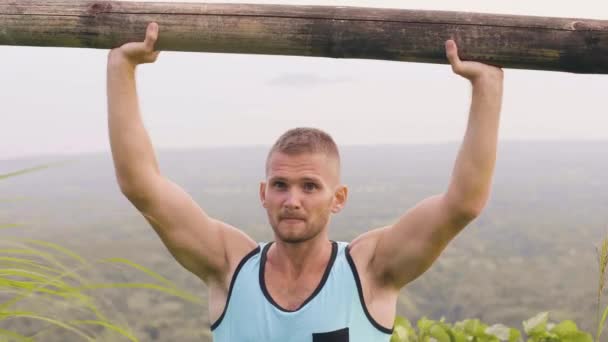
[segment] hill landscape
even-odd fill
[[[595,246],[608,231],[608,142],[501,142],[492,196],[483,214],[459,235],[429,271],[402,290],[397,312],[413,321],[423,316],[452,322],[468,318],[478,318],[487,323],[503,323],[521,329],[521,322],[539,312],[548,310],[554,320],[573,319],[583,329],[594,333],[597,268]],[[0,174],[36,165],[67,161],[39,171],[3,180],[0,184],[0,223],[21,223],[21,228],[0,230],[5,237],[25,237],[51,241],[69,248],[91,260],[113,257],[128,258],[168,278],[205,301],[207,294],[204,284],[177,264],[142,217],[120,193],[115,182],[111,156],[107,153],[71,157],[49,156],[0,161]],[[434,145],[350,146],[342,148],[343,181],[351,190],[346,210],[333,218],[330,228],[330,239],[348,241],[368,230],[391,223],[417,202],[446,188],[458,147],[455,143]],[[267,147],[233,147],[183,150],[161,150],[158,155],[162,173],[184,187],[210,215],[240,228],[258,241],[270,241],[273,235],[258,199],[259,182],[263,179]],[[141,341],[209,341],[207,308],[148,290],[132,289],[99,290],[99,298],[132,327]],[[99,266],[94,276],[108,281],[135,282],[146,281],[146,274],[123,268]],[[0,327],[23,331],[37,329],[23,319],[0,323]]]

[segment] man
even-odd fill
[[[389,341],[396,312],[396,304],[400,289],[426,271],[454,236],[478,215],[488,199],[495,162],[503,79],[502,69],[474,62],[464,62],[459,59],[455,42],[446,41],[446,53],[454,72],[472,83],[472,103],[465,137],[458,155],[448,189],[444,193],[426,199],[408,211],[392,225],[371,230],[349,243],[328,240],[328,226],[331,214],[338,213],[345,205],[348,192],[340,183],[340,162],[337,148],[330,136],[316,129],[295,129],[284,134],[271,149],[266,162],[266,180],[260,184],[260,198],[274,232],[275,241],[268,243],[257,243],[238,229],[210,217],[181,189],[160,174],[151,143],[141,121],[135,83],[136,65],[154,62],[160,53],[153,49],[158,36],[158,25],[153,23],[148,26],[144,42],[126,44],[110,52],[108,60],[108,102],[110,141],[118,182],[122,191],[149,222],[178,262],[201,279],[208,286],[211,327],[216,342],[233,341],[339,341]]]

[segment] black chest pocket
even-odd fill
[[[313,333],[313,342],[349,342],[349,328],[342,329],[330,332],[320,333]]]

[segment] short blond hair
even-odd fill
[[[340,162],[340,156],[337,145],[329,134],[317,128],[301,127],[289,130],[280,136],[270,150],[266,160],[266,170],[268,170],[270,158],[274,152],[278,152],[290,155],[297,155],[305,153],[312,153],[310,154],[320,153],[336,159],[339,168]]]

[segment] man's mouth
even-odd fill
[[[284,217],[280,218],[281,221],[292,222],[306,221],[305,220],[304,218],[296,217]]]

